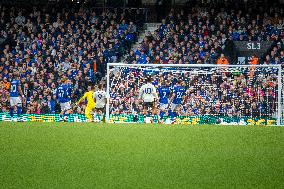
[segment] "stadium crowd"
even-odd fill
[[[149,33],[137,49],[132,50],[130,45],[136,41],[138,30],[144,23],[142,12],[130,9],[123,11],[117,9],[105,11],[82,7],[34,7],[31,12],[12,7],[0,6],[0,38],[5,40],[0,47],[0,112],[9,112],[9,93],[10,83],[14,73],[20,73],[21,88],[24,94],[23,100],[23,113],[50,113],[61,112],[55,97],[57,88],[62,78],[67,78],[74,89],[72,96],[73,103],[77,101],[87,89],[89,85],[94,85],[105,76],[107,62],[119,62],[124,54],[129,53],[125,61],[130,64],[149,64],[153,63],[162,64],[216,64],[235,64],[237,55],[232,41],[273,41],[272,47],[264,57],[259,57],[259,64],[284,64],[284,32],[283,9],[273,7],[266,11],[261,11],[255,14],[250,9],[246,12],[236,9],[210,8],[192,7],[188,14],[183,11],[176,13],[172,9],[165,19],[161,19],[161,26],[153,33]],[[154,84],[158,87],[166,82],[172,90],[178,79],[182,80],[186,91],[182,105],[169,114],[198,115],[208,114],[213,115],[235,116],[244,115],[248,116],[271,115],[275,113],[276,91],[276,78],[271,74],[262,74],[262,77],[248,78],[248,71],[236,75],[228,72],[220,72],[215,75],[192,75],[188,72],[183,74],[171,73],[157,73],[154,77]],[[142,107],[140,102],[137,98],[139,89],[147,73],[130,69],[125,69],[129,71],[121,70],[111,78],[111,113],[141,113]],[[84,113],[80,108],[74,113]]]
[[[187,15],[183,10],[177,13],[173,9],[162,22],[158,29],[153,33],[148,33],[138,48],[130,51],[125,63],[133,64],[236,64],[238,55],[234,46],[234,41],[272,41],[272,46],[263,57],[255,57],[248,63],[255,64],[284,64],[284,25],[283,8],[273,7],[266,11],[249,9],[247,12],[240,10],[218,8],[206,9],[199,7],[193,7]],[[165,81],[173,90],[177,78],[184,81],[183,84],[187,91],[182,105],[174,112],[180,115],[212,115],[235,116],[248,116],[253,117],[266,116],[270,116],[275,113],[277,92],[276,91],[277,78],[274,72],[276,70],[259,69],[255,74],[251,71],[242,72],[238,75],[226,72],[214,73],[219,76],[198,75],[192,76],[189,74],[170,74],[157,76],[154,83],[157,88]],[[129,83],[122,80],[118,81],[121,76],[117,77],[112,87],[113,93],[116,100],[112,102],[112,113],[116,114],[131,110],[141,114],[142,107],[136,97],[140,86],[136,83],[142,83],[141,78],[146,77],[142,72],[133,71],[137,78],[130,76]],[[172,114],[170,108],[169,104],[167,113]],[[122,78],[128,77],[121,72]]]
[[[272,64],[280,64],[284,63],[284,13],[283,8],[273,7],[266,11],[259,8],[258,10],[248,9],[246,12],[239,9],[211,8],[192,7],[187,15],[183,10],[176,12],[172,9],[166,18],[162,20],[160,27],[153,33],[148,33],[141,44],[138,48],[130,51],[126,63],[143,64],[155,63],[162,64],[216,64],[236,64],[238,55],[235,48],[233,41],[273,41],[272,47],[264,57],[259,57],[259,63]],[[225,61],[220,61],[221,54],[224,54],[227,60]]]
[[[144,16],[141,11],[132,9],[121,10],[121,9],[106,10],[81,7],[58,7],[54,6],[42,7],[34,7],[30,12],[20,8],[0,6],[0,36],[2,45],[0,47],[0,112],[9,112],[9,95],[10,83],[15,73],[19,73],[20,77],[21,87],[24,94],[23,103],[23,113],[51,113],[60,112],[59,107],[54,96],[62,78],[68,78],[74,89],[72,98],[74,102],[87,90],[88,85],[95,85],[105,74],[107,62],[117,62],[130,48],[137,38],[138,29],[143,23]]]

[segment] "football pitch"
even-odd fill
[[[0,188],[17,188],[21,189],[30,188],[48,189],[55,188],[101,188],[105,189],[112,188],[151,188],[155,189],[176,188],[194,188],[198,189],[207,188],[227,189],[232,188],[261,188],[266,189],[283,188],[284,184],[284,127],[244,126],[213,126],[205,125],[201,126],[134,124],[107,124],[85,123],[24,123],[0,122]]]

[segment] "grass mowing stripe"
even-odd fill
[[[200,126],[160,125],[113,124],[109,125],[104,124],[80,123],[8,123],[0,122],[0,182],[3,188],[281,188],[284,184],[284,137],[284,128],[277,127]]]

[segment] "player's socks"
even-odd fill
[[[17,107],[17,121],[21,122],[22,121],[21,117],[22,111],[22,107]]]
[[[95,119],[97,118],[97,114],[95,112],[93,115],[94,120]]]
[[[13,118],[14,114],[14,108],[10,108],[10,117]]]
[[[160,114],[160,119],[164,119],[163,118],[165,114],[165,112],[161,111]]]
[[[19,118],[22,113],[22,108],[21,107],[17,107],[17,115]]]
[[[168,113],[169,117],[172,117],[173,113],[172,109],[171,111],[170,109]]]

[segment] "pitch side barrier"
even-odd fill
[[[237,117],[213,116],[178,116],[175,118],[164,116],[162,120],[162,124],[168,124],[191,125],[205,124],[214,125],[257,125],[267,125],[269,126],[276,125],[277,120],[275,118],[263,117],[256,118],[246,117],[239,118]],[[72,114],[68,116],[64,119],[61,118],[60,114],[23,114],[20,116],[11,118],[8,113],[0,113],[0,122],[10,122],[15,120],[23,122],[50,122],[48,123],[55,122],[88,122],[88,119],[84,115],[80,114]],[[135,123],[139,124],[148,123],[158,123],[158,119],[157,116],[154,116],[152,121],[148,122],[143,115],[126,115],[121,114],[117,115],[110,115],[109,123]],[[101,116],[97,116],[94,118],[94,122],[102,122],[103,118]]]

